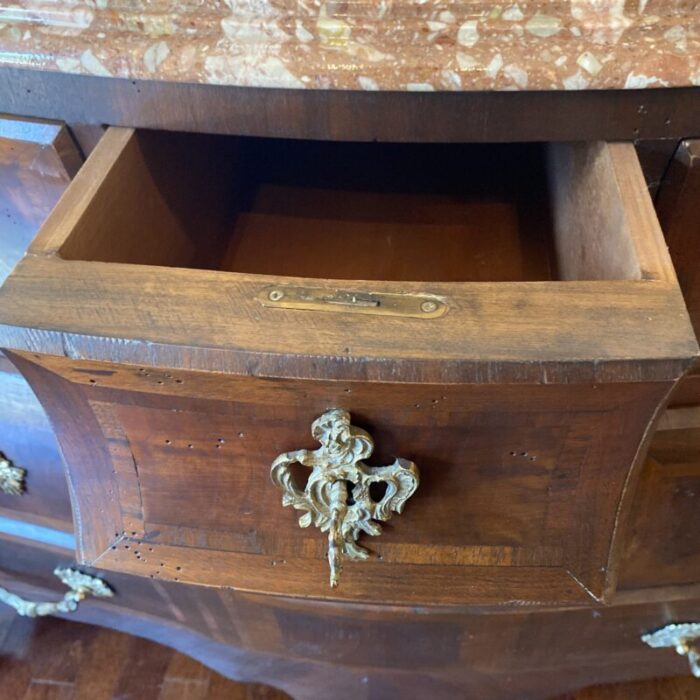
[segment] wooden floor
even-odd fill
[[[208,669],[192,659],[158,644],[110,630],[52,618],[31,619],[15,617],[0,620],[0,699],[8,700],[289,700],[287,695],[268,687],[235,683]]]
[[[5,700],[287,700],[288,696],[274,689],[259,685],[235,683],[206,668],[195,661],[158,644],[109,630],[52,618],[33,620],[12,616],[3,610],[0,614],[0,699]],[[684,677],[640,683],[613,685],[588,689],[558,700],[697,700],[700,696],[700,680]]]

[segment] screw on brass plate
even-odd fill
[[[284,296],[283,292],[279,290],[273,290],[269,292],[268,298],[272,301],[277,301],[281,300]]]
[[[421,310],[426,313],[431,313],[437,310],[438,306],[436,302],[432,301],[424,301],[421,305]]]

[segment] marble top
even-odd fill
[[[0,65],[127,78],[280,88],[439,91],[499,90],[562,90],[636,88],[700,85],[700,4],[694,0],[531,0],[492,2],[464,0],[43,0],[0,2]]]

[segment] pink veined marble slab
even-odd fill
[[[501,2],[428,0],[40,0],[0,1],[0,65],[125,78],[283,88],[441,91],[480,90],[560,90],[634,88],[700,85],[700,3],[695,0],[577,0]]]

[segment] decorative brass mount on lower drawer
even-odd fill
[[[5,493],[11,495],[21,495],[25,489],[25,480],[26,470],[13,464],[1,451],[0,453],[0,490]]]
[[[0,587],[0,601],[13,607],[20,616],[35,617],[50,615],[58,613],[68,613],[76,610],[80,602],[90,595],[98,597],[113,597],[113,590],[101,579],[81,572],[75,569],[58,567],[53,572],[70,590],[66,592],[61,600],[53,602],[38,602],[28,601],[13,593]]]
[[[659,648],[674,647],[677,653],[687,657],[693,677],[700,678],[700,622],[670,624],[651,633],[644,634],[640,639],[652,648]]]
[[[313,421],[311,433],[322,445],[316,451],[300,450],[281,454],[273,462],[271,472],[272,481],[284,491],[282,503],[306,512],[299,518],[299,525],[304,528],[313,524],[323,532],[328,532],[328,556],[331,588],[337,586],[344,556],[354,559],[367,559],[370,553],[355,542],[362,531],[373,536],[381,534],[381,526],[374,520],[389,521],[393,510],[400,514],[406,501],[417,489],[419,482],[418,469],[413,462],[398,457],[390,467],[369,467],[361,461],[370,457],[374,448],[373,440],[367,432],[351,425],[350,413],[334,408]],[[290,467],[296,463],[311,468],[312,472],[303,491],[295,485]],[[386,490],[381,499],[375,500],[370,492],[370,486],[375,483],[385,483]]]

